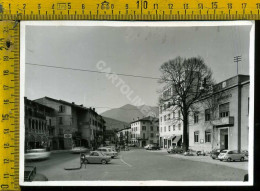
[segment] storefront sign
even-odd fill
[[[232,94],[227,94],[229,95],[224,95],[218,98],[217,101],[224,100],[222,99],[227,99],[232,97]]]

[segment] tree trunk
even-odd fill
[[[183,116],[183,148],[184,152],[188,150],[189,145],[189,141],[187,140],[189,140],[188,133],[188,114],[185,113]]]

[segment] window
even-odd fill
[[[145,139],[145,133],[143,133],[143,139]]]
[[[169,101],[167,107],[168,108],[170,108],[171,105]]]
[[[59,128],[59,134],[63,134],[63,129],[61,128]]]
[[[194,132],[194,142],[199,142],[199,131],[195,131],[197,132]]]
[[[168,120],[166,119],[166,115],[164,115],[164,121]]]
[[[170,114],[168,114],[168,120],[170,120]]]
[[[162,116],[160,119],[161,123],[162,121]]]
[[[172,113],[172,117],[174,120],[175,116],[175,112]]]
[[[211,142],[211,132],[207,132],[206,130],[205,135],[205,142]]]
[[[178,114],[178,118],[181,118],[181,113],[179,109]]]
[[[205,112],[205,121],[210,121],[211,116],[210,115],[210,109],[206,109]]]
[[[153,126],[150,126],[150,131],[153,131]]]
[[[173,125],[173,131],[175,131],[175,125]]]
[[[168,131],[170,131],[170,126],[168,126]]]
[[[229,115],[229,103],[227,103],[219,105],[219,116],[220,118],[224,117],[228,117]]]
[[[52,124],[51,119],[49,119],[49,124],[51,127]]]
[[[65,106],[64,105],[60,105],[59,108],[59,112],[61,113],[65,112]]]
[[[199,119],[199,117],[198,112],[195,112],[194,115],[194,123],[198,123]]]
[[[178,124],[178,130],[181,130],[181,124]]]
[[[62,117],[59,117],[59,124],[63,124],[63,122]]]
[[[164,132],[166,132],[166,125],[164,128]]]
[[[159,126],[157,126],[157,130],[159,133]]]
[[[160,107],[160,113],[162,113],[162,109],[163,109],[161,105]]]
[[[142,130],[145,131],[146,131],[146,126],[142,126]]]
[[[150,136],[152,139],[154,135],[153,134],[152,132],[150,135]]]

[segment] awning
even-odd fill
[[[174,140],[173,139],[173,143],[177,143],[181,140],[181,136],[176,136]]]
[[[171,140],[175,138],[177,136],[173,135],[169,137],[168,136],[168,140]]]

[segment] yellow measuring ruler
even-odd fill
[[[60,20],[79,20],[83,19],[90,20],[96,19],[109,20],[239,20],[243,19],[248,20],[258,20],[260,17],[260,0],[3,0],[0,6],[0,20]]]
[[[19,190],[19,23],[14,21],[27,20],[156,20],[243,20],[260,20],[260,0],[4,0],[0,2],[0,33],[0,132],[0,190]]]
[[[19,25],[12,21],[2,21],[0,24],[0,190],[15,190],[19,189]]]

